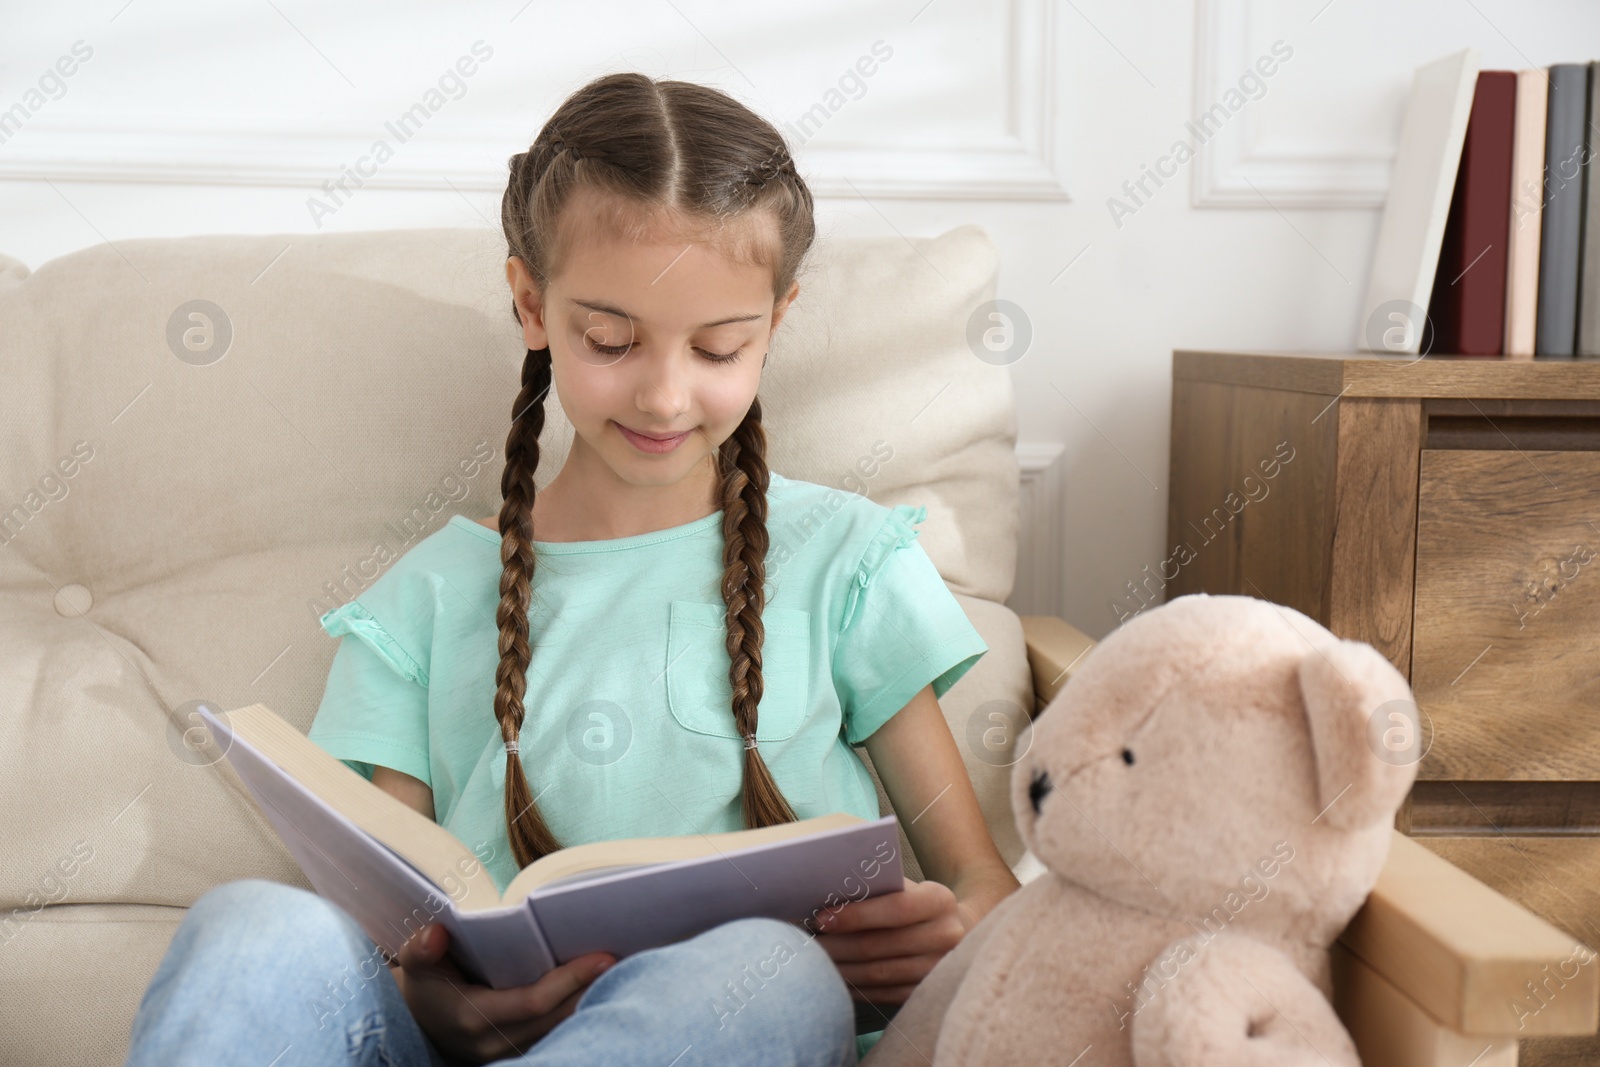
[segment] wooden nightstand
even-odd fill
[[[1411,682],[1430,743],[1398,828],[1586,943],[1600,945],[1600,362],[1178,350],[1174,354],[1167,557],[1127,591],[1127,605],[1195,592],[1248,594],[1296,608],[1342,637],[1364,640],[1382,651]]]

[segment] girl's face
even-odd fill
[[[591,490],[672,486],[689,477],[706,478],[715,469],[712,456],[744,419],[758,391],[763,361],[772,335],[799,289],[795,284],[782,302],[774,302],[769,268],[736,262],[706,243],[664,236],[634,241],[621,237],[590,235],[568,241],[559,275],[541,293],[520,257],[509,258],[506,272],[521,314],[527,348],[550,348],[555,389],[576,433],[569,462],[578,483]],[[658,438],[681,436],[667,451],[653,450],[626,431]]]

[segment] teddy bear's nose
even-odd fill
[[[1036,815],[1040,813],[1041,800],[1053,789],[1047,771],[1040,770],[1035,773],[1030,783],[1029,794],[1031,804]]]

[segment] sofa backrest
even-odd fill
[[[218,881],[254,876],[300,880],[264,822],[183,745],[181,709],[201,698],[225,709],[262,701],[304,730],[315,712],[335,646],[316,619],[375,580],[383,566],[458,512],[477,519],[497,511],[503,447],[524,354],[504,278],[505,242],[490,229],[417,229],[329,235],[207,236],[116,241],[63,256],[33,270],[0,255],[0,370],[8,384],[0,472],[0,784],[8,817],[0,822],[0,908],[36,900],[80,840],[95,854],[73,874],[70,900],[187,904]],[[999,603],[1009,596],[1015,569],[1019,502],[1010,371],[975,358],[967,343],[969,317],[995,292],[997,249],[976,225],[931,238],[824,239],[814,248],[800,296],[776,336],[761,390],[772,470],[867,495],[881,504],[926,504],[921,542],[956,594]],[[555,396],[549,400],[537,483],[544,486],[562,466],[573,434]]]

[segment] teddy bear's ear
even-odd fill
[[[1320,814],[1314,819],[1345,829],[1360,829],[1392,818],[1414,781],[1419,753],[1387,746],[1385,732],[1398,715],[1417,718],[1412,693],[1401,673],[1370,644],[1345,640],[1309,651],[1300,662],[1298,674],[1309,723],[1317,773]]]

